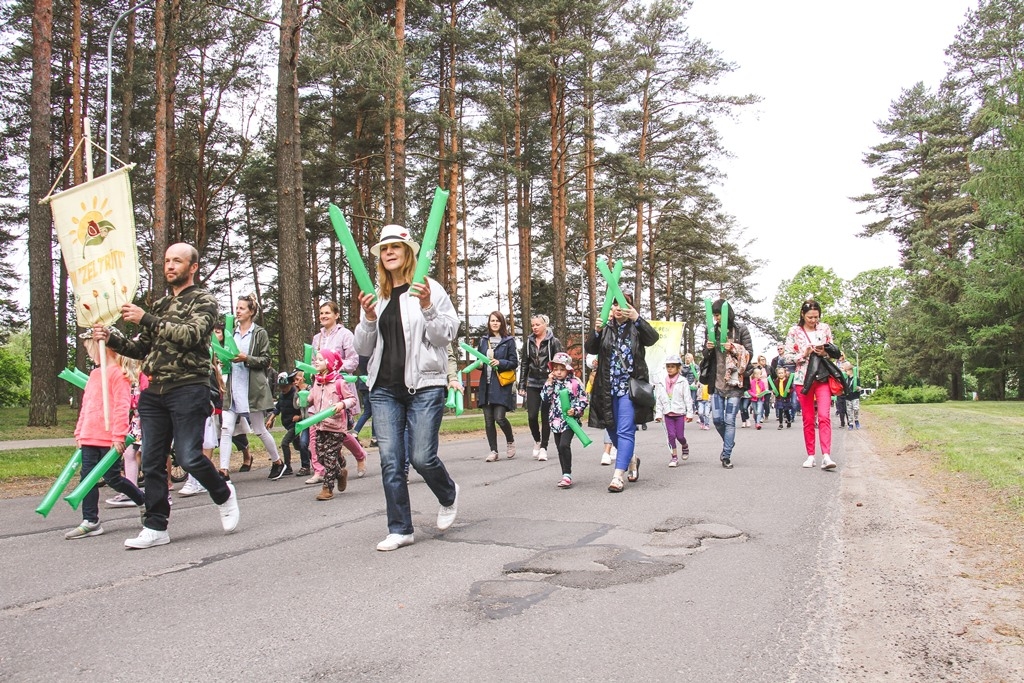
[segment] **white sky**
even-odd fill
[[[882,140],[874,123],[887,118],[890,103],[918,81],[935,88],[947,70],[944,51],[978,0],[862,0],[852,3],[799,0],[696,0],[688,16],[691,36],[703,40],[739,68],[720,82],[720,93],[760,95],[764,100],[741,113],[736,122],[725,120],[719,124],[726,148],[735,156],[719,164],[728,177],[718,191],[727,212],[735,216],[749,238],[756,237],[755,250],[768,263],[756,279],[756,295],[766,300],[754,310],[765,317],[772,317],[771,302],[781,280],[792,277],[804,264],[822,264],[848,280],[864,270],[898,264],[897,247],[891,238],[866,239],[855,237],[870,217],[856,214],[861,206],[848,198],[870,191],[873,171],[862,163],[862,155]]]

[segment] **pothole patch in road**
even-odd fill
[[[706,523],[700,520],[677,518],[670,518],[653,529],[649,546],[661,548],[674,548],[692,550],[700,548],[706,539],[719,540],[746,539],[745,533],[740,530],[724,524]]]
[[[473,600],[488,618],[496,620],[520,614],[530,607],[540,602],[557,590],[556,586],[539,581],[522,579],[523,580],[501,580],[481,581],[474,584],[471,592]]]

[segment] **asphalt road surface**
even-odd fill
[[[435,528],[438,503],[415,474],[410,485],[417,542],[388,554],[374,549],[387,532],[376,451],[371,451],[369,474],[329,502],[313,501],[319,486],[303,486],[303,478],[267,481],[267,468],[233,476],[240,494],[241,522],[235,534],[223,535],[216,509],[206,495],[174,500],[168,546],[128,552],[122,542],[140,529],[136,510],[100,508],[105,535],[69,542],[62,535],[81,518],[62,501],[45,520],[33,512],[37,498],[1,500],[0,681],[274,680],[431,681],[829,681],[843,679],[837,647],[841,610],[830,584],[840,558],[839,490],[845,462],[865,443],[860,433],[836,430],[833,451],[839,471],[804,470],[801,429],[738,429],[733,471],[719,466],[719,434],[688,425],[691,458],[670,470],[663,426],[653,423],[638,435],[641,480],[615,495],[606,490],[613,468],[600,466],[600,434],[588,449],[574,443],[574,486],[566,491],[555,487],[561,473],[553,447],[546,463],[531,459],[529,432],[518,432],[519,455],[488,464],[484,438],[442,444],[440,454],[461,489],[458,520],[446,533]]]

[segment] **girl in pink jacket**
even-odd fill
[[[90,338],[85,340],[86,348],[96,367],[91,372],[85,388],[75,434],[76,443],[82,452],[81,476],[83,480],[112,447],[120,454],[124,454],[126,437],[129,433],[129,416],[131,404],[131,381],[129,377],[131,360],[106,347],[108,396],[110,428],[105,427],[102,384],[103,372],[100,366],[99,346],[97,342]],[[84,498],[81,506],[83,518],[81,524],[64,535],[66,539],[71,540],[100,535],[105,532],[99,522],[99,487],[93,487]],[[137,506],[144,506],[144,495],[134,483],[122,476],[122,461],[120,457],[103,476],[105,483],[113,490],[125,495]]]
[[[342,359],[340,354],[330,349],[323,349],[314,357],[313,364],[318,371],[309,395],[310,411],[315,414],[333,406],[336,410],[335,414],[314,426],[319,459],[325,470],[322,489],[315,498],[320,502],[333,499],[335,482],[340,493],[347,488],[348,471],[345,458],[341,451],[342,446],[348,449],[361,464],[366,459],[366,453],[355,436],[346,431],[350,416],[360,412],[359,402],[353,386],[341,377]],[[359,468],[361,473],[366,470],[364,466]]]

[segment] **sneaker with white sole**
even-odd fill
[[[84,519],[77,527],[65,533],[65,540],[73,540],[88,537],[102,535],[104,531],[99,522],[90,522]]]
[[[414,544],[414,538],[413,534],[395,534],[391,533],[382,541],[376,546],[376,550],[384,552],[396,550],[401,547]]]
[[[234,531],[238,524],[240,515],[236,492],[232,483],[226,482],[230,492],[228,500],[218,506],[222,524],[224,531],[228,533]]]
[[[821,467],[822,470],[832,470],[836,468],[836,463],[831,459],[829,454],[824,454],[823,457]]]
[[[813,468],[815,465],[815,456],[808,456],[801,467],[806,468]]]
[[[678,465],[678,459],[676,456],[672,456],[668,465],[668,467],[673,468],[677,467]]]
[[[200,484],[195,478],[189,475],[188,479],[179,491],[177,492],[180,497],[190,497],[201,493],[205,493],[206,491],[205,487]]]
[[[539,443],[535,444],[534,448],[532,450],[532,455],[533,459],[537,459],[541,451]]]
[[[324,481],[324,477],[320,474],[315,474],[305,481],[305,485],[311,485],[320,484]]]
[[[128,507],[133,507],[136,505],[126,494],[121,493],[111,498],[105,500],[105,504],[109,507],[113,508]]]
[[[611,453],[602,453],[600,464],[603,466],[610,466],[612,463],[612,458]]]
[[[131,549],[145,549],[156,546],[169,544],[170,540],[167,530],[161,531],[144,527],[136,538],[128,539],[124,542],[125,547]]]
[[[557,487],[565,489],[572,487],[572,481],[571,476],[567,475],[563,475],[559,482],[557,483]]]
[[[539,461],[547,461],[548,457],[545,448],[540,448],[538,452],[537,459]]]
[[[442,531],[447,529],[452,526],[457,515],[458,503],[458,497],[460,488],[458,484],[455,484],[455,498],[453,502],[450,506],[446,506],[442,505],[439,510],[437,518],[437,528]]]

